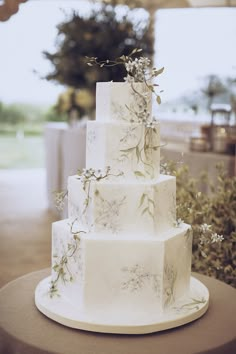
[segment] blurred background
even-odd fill
[[[88,68],[85,56],[95,56],[102,60],[115,58],[129,53],[135,48],[143,48],[142,55],[150,57],[157,68],[166,67],[158,82],[163,90],[161,105],[154,105],[154,115],[160,120],[163,143],[162,154],[163,162],[172,160],[179,166],[187,165],[190,178],[197,178],[198,191],[212,195],[211,185],[199,179],[202,172],[206,173],[212,184],[216,184],[219,177],[216,167],[218,163],[223,163],[223,173],[229,178],[231,198],[227,205],[229,209],[234,209],[235,183],[236,105],[236,1],[159,0],[143,1],[112,1],[56,0],[39,1],[33,0],[11,2],[0,0],[0,201],[1,242],[0,255],[0,286],[18,276],[50,265],[51,222],[66,215],[66,210],[59,214],[54,205],[54,193],[66,189],[67,177],[85,166],[86,120],[95,118],[95,87],[97,81],[122,81],[124,76],[122,69]],[[235,271],[235,215],[231,215],[228,233],[228,248],[234,249],[226,258],[225,253],[221,256],[224,266],[210,273],[232,284]],[[209,266],[199,265],[199,258],[195,269],[209,274]],[[218,223],[225,223],[225,214],[217,217]]]

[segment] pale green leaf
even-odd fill
[[[149,212],[149,210],[147,206],[142,212],[141,216],[142,215],[143,215],[148,212]]]
[[[148,197],[149,204],[150,202],[153,206],[154,208],[155,206],[155,204],[153,200],[149,198]]]
[[[146,195],[147,194],[143,193],[140,200],[139,208],[142,206],[146,197]]]
[[[119,150],[122,152],[128,153],[133,151],[137,148],[135,147],[133,147],[131,148]]]
[[[137,160],[139,163],[140,157],[140,152],[138,146],[136,146],[136,154]]]
[[[145,177],[145,175],[140,171],[134,171],[134,174],[138,177]]]
[[[161,99],[159,95],[156,97],[156,100],[159,105],[160,103],[161,105]]]
[[[161,74],[162,72],[163,74],[164,68],[163,66],[161,69],[157,70],[155,70],[155,76],[157,76]]]

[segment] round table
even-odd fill
[[[147,335],[125,335],[101,334],[77,330],[65,327],[49,319],[38,311],[34,303],[34,291],[38,282],[49,275],[50,270],[46,269],[26,275],[11,282],[0,290],[0,354],[36,354],[49,353],[72,354],[169,354],[177,353],[186,354],[200,353],[215,354],[231,354],[236,353],[236,291],[231,287],[212,278],[197,274],[193,275],[204,283],[210,291],[210,305],[208,311],[202,318],[181,327]]]

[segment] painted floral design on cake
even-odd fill
[[[138,209],[138,211],[142,217],[143,216],[146,215],[152,219],[154,219],[155,205],[154,199],[153,198],[153,194],[152,190],[147,190],[141,195]]]
[[[144,267],[138,264],[133,265],[135,266],[129,267],[124,267],[120,270],[124,273],[126,280],[122,283],[121,288],[128,291],[135,292],[140,290],[150,284],[155,294],[159,299],[160,295],[160,275],[146,271]]]
[[[81,245],[80,234],[85,232],[81,231],[73,232],[74,221],[70,226],[70,230],[71,236],[67,240],[63,240],[55,233],[57,241],[54,242],[54,253],[52,259],[52,277],[49,290],[49,294],[52,299],[55,296],[60,296],[59,288],[60,286],[73,281],[75,276],[80,279],[82,279],[83,269],[82,253],[83,251]]]
[[[128,161],[134,175],[138,178],[142,177],[143,178],[147,177],[151,178],[155,178],[155,170],[153,162],[155,152],[159,151],[160,148],[157,127],[157,124],[153,124],[152,122],[145,125],[139,124],[133,127],[129,127],[125,128],[119,143],[120,144],[118,148],[119,154],[117,160],[120,162],[124,161]]]
[[[95,191],[95,197],[94,202],[96,205],[97,211],[97,215],[95,221],[96,226],[98,227],[98,231],[100,231],[104,230],[109,231],[115,234],[120,231],[121,231],[121,209],[124,205],[126,201],[126,196],[122,196],[119,198],[114,198],[110,200],[105,199],[101,194],[98,189],[96,190]]]
[[[87,136],[87,141],[86,139],[87,145],[87,147],[89,151],[93,149],[95,144],[95,142],[97,138],[97,137],[95,129],[91,129],[91,127],[88,131]]]
[[[192,298],[194,297],[186,299],[185,299],[181,301],[181,304],[179,304],[170,308],[171,311],[174,311],[179,314],[182,315],[186,313],[194,312],[199,309],[202,305],[206,303],[207,300],[203,297],[199,297]]]
[[[177,271],[174,266],[167,263],[166,263],[164,267],[164,308],[169,307],[175,300],[175,287],[177,276]]]

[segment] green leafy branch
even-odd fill
[[[168,164],[168,173],[176,176],[177,188],[176,187],[177,214],[177,218],[180,218],[192,226],[193,236],[192,270],[197,272],[214,277],[231,285],[236,287],[236,176],[228,176],[223,164],[216,164],[216,177],[214,183],[205,172],[198,179],[192,178],[186,165],[178,165],[172,162]],[[211,191],[209,193],[203,193],[199,191],[199,184],[203,190]],[[221,243],[222,237],[225,238]]]
[[[151,62],[148,58],[142,57],[137,58],[133,59],[133,56],[143,51],[141,49],[134,48],[131,53],[127,55],[123,55],[119,57],[114,60],[108,60],[110,59],[99,61],[97,57],[86,57],[87,61],[87,65],[92,66],[96,65],[101,68],[105,66],[106,67],[112,67],[118,65],[122,65],[126,68],[127,74],[126,81],[131,82],[144,82],[149,90],[156,96],[156,100],[159,105],[161,103],[161,99],[160,95],[163,91],[162,89],[158,94],[156,91],[159,86],[158,84],[151,84],[152,80],[164,72],[164,67],[159,69],[155,68],[149,69]],[[139,94],[138,92],[135,93]]]
[[[64,191],[56,192],[52,193],[54,194],[54,200],[56,208],[60,211],[63,210],[66,197],[68,196],[68,191],[66,190],[62,190]]]
[[[88,169],[83,169],[83,171],[78,171],[78,175],[81,182],[82,182],[83,188],[86,194],[86,197],[84,202],[84,206],[83,215],[86,211],[88,206],[91,199],[90,192],[91,187],[91,183],[95,181],[98,182],[102,180],[112,176],[114,177],[118,177],[123,175],[123,172],[119,172],[118,174],[114,174],[109,171],[111,171],[111,167],[109,166],[107,167],[106,167],[105,171],[99,170],[101,169],[96,170],[92,168]]]
[[[80,234],[83,233],[87,233],[84,231],[79,231],[73,232],[73,226],[75,221],[71,224],[70,229],[70,231],[73,236],[71,241],[67,245],[67,249],[66,249],[61,257],[56,256],[52,256],[57,259],[56,260],[52,268],[53,270],[56,274],[56,278],[52,280],[51,281],[50,283],[49,294],[51,298],[55,296],[55,295],[59,296],[58,291],[58,283],[60,280],[64,283],[73,281],[73,276],[70,270],[69,265],[69,259],[73,257],[78,249],[80,241]]]
[[[178,310],[178,311],[183,309],[188,310],[190,311],[195,309],[197,310],[199,309],[199,305],[205,304],[206,303],[206,299],[203,297],[200,299],[191,298],[192,302],[187,303],[182,305],[183,306],[178,307],[174,307],[174,309]]]
[[[124,149],[120,149],[121,155],[120,157],[129,159],[130,156],[135,156],[138,164],[140,161],[143,165],[148,167],[150,171],[151,172],[147,172],[152,178],[154,174],[154,168],[152,162],[147,162],[149,158],[148,154],[152,151],[157,151],[160,146],[161,145],[152,145],[153,138],[153,134],[157,134],[157,131],[155,127],[145,127],[144,142],[142,138],[143,136],[142,132],[138,142],[134,146]],[[134,174],[138,177],[145,177],[141,171],[134,171]],[[120,141],[122,142],[124,139],[123,137]]]
[[[153,220],[154,216],[154,212],[155,204],[153,200],[149,197],[148,193],[143,193],[140,199],[140,202],[138,208],[141,209],[141,215],[148,214]]]

